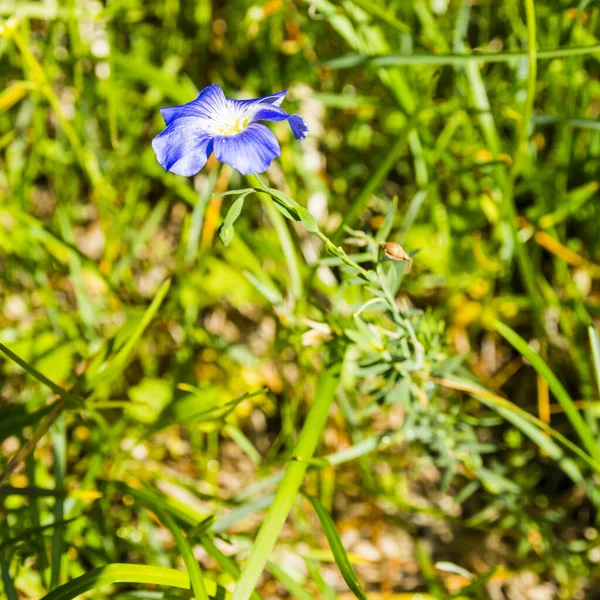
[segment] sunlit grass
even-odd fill
[[[507,597],[585,598],[598,575],[600,319],[600,217],[598,205],[600,8],[588,2],[396,1],[196,2],[80,1],[74,2],[4,2],[0,8],[0,269],[0,457],[0,585],[7,600],[92,598],[340,598],[486,598],[502,585]],[[219,83],[230,97],[249,98],[289,88],[287,103],[307,120],[311,134],[300,145],[283,122],[272,125],[283,154],[263,176],[245,178],[213,159],[193,180],[163,172],[149,143],[163,126],[158,108],[189,101],[209,83]],[[381,250],[387,241],[399,245],[398,257]]]

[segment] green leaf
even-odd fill
[[[165,525],[171,532],[184,560],[189,576],[194,596],[196,600],[209,600],[201,570],[188,540],[183,534],[179,527],[169,513],[161,510],[158,515]]]
[[[173,390],[171,385],[168,381],[156,378],[144,378],[138,384],[129,388],[128,395],[132,402],[125,407],[126,414],[132,418],[146,424],[154,423],[157,419],[160,413],[172,398]]]
[[[266,187],[264,189],[256,188],[257,191],[265,191],[269,193],[274,200],[276,205],[284,215],[295,220],[300,220],[308,231],[313,233],[318,231],[318,226],[312,214],[305,208],[299,204],[288,195],[278,190],[264,186]],[[285,211],[288,211],[292,217],[288,216]],[[282,207],[286,210],[281,210]]]
[[[355,596],[361,600],[368,600],[354,569],[351,564],[338,533],[335,527],[335,523],[329,513],[317,497],[307,496],[315,510],[327,538],[335,560],[346,583]]]
[[[253,188],[244,188],[240,189],[230,190],[217,194],[213,195],[218,198],[227,196],[232,195],[241,195],[243,194],[245,196],[255,191],[257,191]]]
[[[234,230],[233,226],[235,222],[240,215],[242,210],[245,198],[251,192],[245,192],[238,197],[232,204],[221,226],[220,226],[218,235],[222,243],[226,246],[231,242],[234,234]]]
[[[145,506],[156,512],[167,512],[180,522],[192,526],[191,533],[192,538],[199,537],[199,541],[207,552],[217,563],[221,568],[233,578],[237,580],[240,575],[240,571],[235,562],[219,550],[211,539],[208,534],[201,532],[206,532],[206,526],[212,522],[212,516],[199,522],[194,518],[172,505],[168,499],[152,490],[147,488],[143,489],[133,488],[122,482],[115,482],[121,490],[135,498],[140,504]],[[254,600],[262,600],[260,595],[255,590],[250,597]],[[209,579],[207,585],[213,584]]]
[[[282,202],[277,198],[273,197],[273,203],[276,209],[288,219],[295,221],[300,221],[300,217],[296,210]]]
[[[190,589],[190,582],[188,574],[182,571],[163,567],[117,563],[113,563],[93,569],[81,576],[57,588],[42,598],[42,600],[70,600],[90,590],[117,583],[138,583],[158,585],[186,589]]]
[[[600,392],[600,337],[594,326],[590,326],[588,330],[592,351],[592,355],[595,374],[599,392]]]
[[[315,219],[311,213],[306,209],[300,206],[297,206],[296,209],[304,226],[307,231],[314,233],[318,231],[318,226]]]
[[[528,360],[537,372],[547,383],[550,389],[563,408],[565,413],[586,449],[596,461],[600,461],[600,450],[592,432],[581,416],[571,397],[555,375],[540,356],[517,333],[501,322],[494,321],[494,327],[508,342]]]

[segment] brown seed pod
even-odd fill
[[[412,263],[412,259],[404,250],[400,245],[394,242],[381,242],[380,246],[383,250],[386,257],[391,260],[400,261],[404,261]]]

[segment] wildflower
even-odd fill
[[[275,157],[280,157],[281,151],[277,139],[269,129],[257,121],[288,121],[296,139],[303,140],[309,131],[301,116],[289,114],[280,107],[287,91],[263,97],[249,100],[227,99],[219,85],[213,84],[203,89],[195,100],[186,104],[160,109],[166,125],[165,130],[153,139],[152,144],[158,160],[167,171],[186,176],[190,176],[200,171],[213,151],[217,159],[228,164],[244,175],[264,172]]]

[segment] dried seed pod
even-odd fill
[[[380,246],[383,250],[386,257],[391,260],[412,262],[412,258],[408,255],[400,245],[394,242],[381,242]]]

